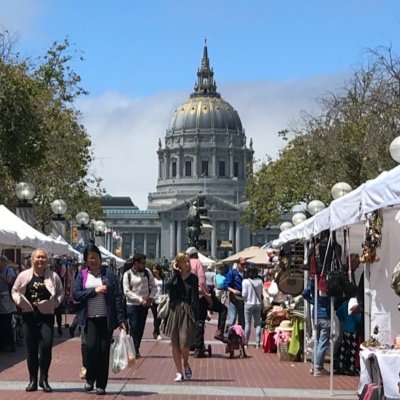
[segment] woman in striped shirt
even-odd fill
[[[84,252],[84,259],[86,266],[77,276],[74,283],[73,296],[75,301],[79,302],[78,324],[84,325],[84,333],[86,337],[86,362],[87,366],[85,390],[92,391],[96,383],[96,394],[104,396],[108,378],[110,348],[113,331],[119,326],[120,329],[126,329],[123,314],[122,295],[119,283],[115,274],[107,268],[102,266],[100,250],[94,245],[89,245]]]

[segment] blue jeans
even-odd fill
[[[256,345],[260,345],[261,341],[261,304],[244,304],[245,327],[245,338],[246,344],[248,344],[251,331],[251,326],[252,318],[254,318],[254,326],[256,330]]]
[[[228,316],[227,327],[228,327],[235,324],[237,316],[236,308],[232,302],[229,302],[228,311]]]
[[[323,368],[324,364],[325,354],[329,344],[331,327],[330,320],[325,319],[317,320],[316,329],[316,336],[317,340],[316,347],[316,357],[315,361],[317,370]],[[314,357],[312,361],[314,362]]]

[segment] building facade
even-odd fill
[[[208,212],[209,222],[200,236],[200,246],[202,251],[215,258],[221,258],[251,245],[261,245],[278,233],[273,231],[265,231],[252,235],[248,228],[240,223],[241,209],[245,206],[244,192],[247,179],[252,170],[254,152],[251,138],[248,145],[245,133],[237,111],[218,94],[213,70],[210,66],[207,45],[205,45],[200,67],[197,72],[197,81],[189,99],[177,107],[172,116],[163,141],[159,140],[157,152],[158,158],[158,178],[155,192],[149,193],[147,210],[139,210],[129,199],[106,196],[103,202],[106,223],[122,237],[122,257],[126,258],[135,252],[145,253],[150,258],[158,259],[164,256],[170,259],[187,247],[186,222],[188,205],[201,199]]]

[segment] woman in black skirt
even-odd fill
[[[173,264],[172,274],[167,280],[165,286],[170,298],[170,308],[169,313],[164,325],[164,335],[171,337],[172,353],[177,372],[175,378],[175,382],[179,382],[192,377],[192,372],[188,362],[189,358],[189,351],[194,339],[196,330],[196,322],[198,318],[198,305],[199,301],[198,292],[198,279],[196,275],[192,274],[188,255],[185,253],[178,253]]]

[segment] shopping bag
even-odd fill
[[[127,368],[129,364],[127,344],[127,335],[125,330],[121,329],[116,337],[114,342],[111,348],[111,368],[114,373],[117,373]]]
[[[128,356],[128,367],[132,367],[135,365],[136,359],[135,355],[134,344],[132,336],[128,335],[126,337],[126,344]]]
[[[169,305],[170,299],[168,294],[165,294],[161,296],[161,298],[160,302],[157,307],[157,317],[161,319],[166,319],[169,313]]]

